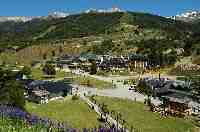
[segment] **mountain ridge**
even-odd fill
[[[169,19],[161,16],[153,15],[148,13],[128,12],[117,12],[93,12],[77,14],[69,15],[65,17],[57,18],[53,17],[49,17],[46,19],[34,19],[30,21],[24,22],[12,22],[14,21],[0,23],[0,43],[2,51],[6,48],[11,48],[14,46],[22,47],[30,45],[32,43],[37,43],[37,41],[43,41],[43,40],[47,42],[65,39],[80,38],[91,36],[101,36],[104,38],[110,38],[116,41],[133,41],[130,43],[146,43],[150,43],[154,42],[163,45],[159,42],[163,42],[171,47],[176,46],[182,48],[189,42],[196,43],[198,42],[198,34],[200,33],[200,29],[198,25],[195,25],[181,21]]]
[[[4,58],[10,58],[7,56],[16,56],[12,54],[15,53],[19,56],[11,58],[10,62],[13,62],[12,58],[26,58],[29,62],[39,58],[41,59],[44,54],[51,56],[51,51],[57,49],[58,56],[61,55],[59,48],[64,46],[66,51],[76,55],[80,53],[111,54],[115,55],[131,53],[136,53],[148,55],[155,60],[162,58],[160,55],[171,56],[170,58],[176,58],[176,54],[172,55],[172,54],[182,50],[181,55],[185,56],[196,55],[200,54],[200,46],[199,48],[200,40],[199,36],[200,34],[200,28],[198,23],[188,23],[183,21],[175,20],[147,13],[129,12],[90,12],[88,13],[75,14],[60,18],[50,17],[46,19],[35,19],[25,22],[12,22],[14,21],[0,23],[0,52],[4,54],[2,60],[9,61]],[[37,49],[33,54],[28,51]],[[37,46],[41,48],[38,52]],[[22,61],[19,59],[15,61]]]
[[[183,13],[173,16],[168,17],[166,17],[174,20],[178,20],[191,23],[196,21],[199,20],[200,20],[200,11],[196,10],[192,10],[194,11],[187,11]]]
[[[113,24],[119,22],[120,17],[124,15],[129,14],[129,16],[126,16],[131,18],[127,18],[129,22],[132,21],[131,25],[141,25],[148,26],[148,28],[156,28],[158,27],[163,29],[165,27],[163,26],[168,26],[168,25],[173,27],[176,28],[176,26],[181,26],[181,24],[175,24],[181,22],[174,22],[173,20],[167,19],[163,17],[158,16],[145,13],[122,12],[106,13],[99,13],[93,12],[91,13],[86,13],[71,15],[64,17],[59,18],[51,17],[46,18],[48,19],[44,19],[36,18],[31,20],[24,23],[23,22],[19,23],[9,24],[13,26],[12,29],[14,28],[16,34],[21,33],[19,30],[28,30],[32,28],[30,27],[34,27],[36,29],[43,28],[44,25],[49,26],[56,25],[57,29],[61,31],[57,31],[59,32],[63,32],[59,34],[59,35],[63,34],[63,37],[67,37],[64,35],[67,31],[63,31],[57,28],[62,27],[62,28],[67,27],[68,29],[66,30],[74,30],[78,29],[77,30],[73,32],[78,32],[78,30],[83,30],[87,27],[87,28],[91,28],[93,31],[98,30],[90,26],[90,25],[94,26],[100,24],[101,24],[108,27],[113,26]],[[104,22],[107,24],[103,24],[105,23],[99,19],[108,20]],[[81,37],[82,35],[78,34],[80,35],[74,36],[77,37]],[[23,27],[27,27],[27,24],[30,28],[28,29]],[[3,30],[6,28],[2,28],[1,30],[8,31],[10,30]],[[105,27],[101,26],[102,29],[105,30]],[[89,33],[81,33],[86,35]],[[99,22],[95,20],[99,20],[101,22]],[[10,25],[6,25],[7,28]],[[29,39],[31,38],[29,37],[25,37]],[[113,17],[114,21],[111,20]],[[185,29],[185,27],[180,27]],[[103,33],[102,30],[101,33]],[[72,28],[74,29],[69,29]],[[37,34],[35,31],[34,32]]]

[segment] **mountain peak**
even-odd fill
[[[49,13],[49,16],[57,18],[63,18],[69,16],[71,14],[64,12],[57,11]]]
[[[167,17],[175,20],[182,20],[180,21],[190,22],[200,19],[200,11],[188,11],[183,13],[182,13],[175,16]]]
[[[92,12],[99,13],[107,13],[118,12],[122,12],[124,11],[117,7],[111,7],[113,8],[105,9],[95,9],[91,8],[91,9],[85,11],[85,13],[94,13]]]
[[[5,16],[0,16],[0,22],[12,21],[17,22],[25,22],[30,21],[35,17],[18,16],[11,16],[5,17],[7,16],[3,17]]]
[[[45,19],[49,17],[58,18],[63,18],[69,16],[69,13],[62,12],[56,11],[57,12],[52,12],[47,15],[49,16],[42,16],[44,17],[40,16],[33,16],[35,17],[29,16],[0,16],[0,22],[14,21],[15,22],[27,22],[32,20],[36,18],[43,19]]]

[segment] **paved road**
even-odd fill
[[[99,90],[95,88],[88,88],[81,86],[76,86],[80,88],[80,91],[87,93],[91,93],[90,94],[102,96],[115,97],[126,99],[129,99],[144,102],[144,101],[146,97],[143,95],[139,93],[132,91],[128,90],[130,86],[131,85],[123,85],[123,83],[121,82],[117,82],[120,80],[134,79],[138,79],[139,75],[139,74],[134,75],[136,76],[118,76],[106,77],[95,75],[91,75],[87,73],[81,73],[77,71],[72,71],[76,74],[92,77],[101,80],[111,82],[116,85],[116,88],[114,89],[109,89]],[[157,99],[152,98],[152,103],[156,105],[160,104],[161,102],[160,100],[156,98]],[[141,76],[142,78],[145,77],[152,77],[152,74],[146,73]],[[170,79],[176,80],[176,76],[164,75],[166,77]],[[158,77],[158,75],[154,74],[153,77]]]
[[[116,85],[116,88],[107,89],[99,90],[96,88],[90,88],[82,86],[77,85],[73,85],[73,87],[77,87],[79,88],[79,92],[88,93],[92,95],[104,96],[111,97],[116,97],[124,99],[128,99],[136,101],[144,102],[144,101],[146,97],[143,95],[139,93],[132,91],[129,90],[130,85],[124,85],[123,82],[119,82],[119,80],[124,80],[134,78],[138,78],[138,75],[134,76],[126,76],[108,77],[104,77],[95,75],[91,75],[87,73],[78,73],[75,71],[74,73],[83,75],[92,77],[100,80],[112,82]],[[156,99],[152,98],[152,103],[156,105],[161,103],[162,102],[158,100],[160,99]]]
[[[72,87],[78,88],[78,93],[83,93],[91,95],[105,96],[110,97],[115,97],[124,99],[128,99],[136,101],[144,102],[144,101],[146,97],[143,95],[139,93],[128,90],[129,86],[128,85],[122,86],[120,88],[120,84],[118,84],[117,88],[113,89],[108,89],[100,90],[96,88],[91,88],[83,86],[77,85],[72,85]],[[152,103],[154,103],[156,105],[162,103],[157,99],[153,99],[152,97]]]

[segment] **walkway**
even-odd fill
[[[107,120],[108,124],[112,125],[113,124],[118,127],[119,130],[123,130],[125,132],[130,132],[128,130],[123,128],[123,126],[119,123],[117,123],[117,121],[113,119],[110,115],[105,116],[101,114],[101,112],[100,108],[97,106],[99,105],[97,105],[92,102],[82,94],[80,96],[82,100],[84,100],[89,106],[94,108],[95,112],[100,116],[102,115],[102,116],[105,120],[107,117]]]
[[[144,101],[146,97],[142,94],[138,93],[128,89],[130,87],[127,85],[119,87],[121,85],[119,84],[118,83],[118,87],[114,89],[108,89],[100,90],[96,88],[94,88],[78,85],[70,85],[73,87],[78,88],[78,93],[81,94],[92,95],[102,96],[111,97],[115,97],[123,99],[127,99],[135,101],[144,102]],[[151,100],[153,104],[157,105],[161,103],[162,102],[158,99],[156,99],[152,98]]]
[[[76,87],[80,88],[79,89],[79,92],[83,92],[87,94],[88,92],[91,95],[106,96],[111,97],[115,97],[124,99],[128,99],[136,101],[144,102],[144,101],[146,97],[144,95],[137,92],[132,91],[134,90],[129,90],[130,86],[131,85],[124,85],[123,82],[119,82],[119,80],[124,80],[132,78],[138,78],[138,76],[129,76],[105,77],[95,75],[91,75],[87,73],[77,73],[75,74],[79,74],[95,78],[100,80],[107,81],[111,82],[116,85],[116,88],[113,88],[100,90],[96,88],[90,88],[85,86],[73,85],[71,86]],[[158,99],[156,99],[152,98],[152,103],[156,105],[160,104],[162,102]]]

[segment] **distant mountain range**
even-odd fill
[[[186,22],[194,22],[198,20],[200,20],[200,11],[189,11],[175,16],[167,17],[175,20],[180,20]]]
[[[0,22],[14,21],[15,22],[26,22],[30,21],[34,19],[46,19],[50,17],[55,18],[63,18],[69,16],[69,13],[61,12],[55,11],[57,12],[52,12],[48,14],[50,15],[46,16],[0,16]]]
[[[4,16],[0,16],[0,22],[12,21],[19,22],[26,22],[32,20],[34,18],[36,17],[32,17],[20,16],[12,16],[14,17],[10,16],[6,17]]]
[[[145,13],[129,12],[123,12],[116,8],[111,10],[102,11],[96,10],[91,10],[83,13],[70,15],[68,14],[57,12],[51,13],[45,17],[15,17],[11,18],[7,17],[7,19],[3,18],[4,22],[0,23],[0,40],[15,40],[50,39],[61,39],[68,38],[81,37],[93,35],[105,34],[107,31],[111,34],[116,34],[118,31],[119,33],[123,30],[130,33],[136,29],[133,29],[139,26],[145,31],[150,30],[158,31],[162,32],[167,35],[172,37],[177,36],[181,36],[182,34],[191,32],[191,25],[180,21],[176,21],[168,19],[164,17],[154,15]]]
[[[25,22],[30,21],[34,19],[45,19],[49,17],[56,18],[63,18],[74,14],[70,14],[65,12],[55,11],[56,12],[51,12],[47,15],[49,16],[33,16],[35,17],[29,16],[0,16],[0,22],[12,21],[17,22]],[[170,19],[182,21],[187,22],[195,22],[196,20],[200,20],[200,11],[190,11],[186,12],[179,14],[175,16],[166,17],[166,18],[170,18]],[[83,12],[84,13],[105,13],[122,12],[126,12],[120,9],[121,8],[114,7],[113,8],[107,9],[89,9]]]
[[[0,22],[14,21],[15,22],[25,22],[30,21],[34,19],[45,19],[49,17],[56,18],[62,18],[66,17],[70,15],[69,13],[58,11],[54,11],[56,12],[51,12],[47,15],[49,16],[33,16],[35,17],[31,16],[0,16]],[[86,13],[93,13],[91,12],[96,13],[94,12],[99,13],[107,13],[111,12],[109,13],[116,12],[122,12],[122,10],[116,7],[108,9],[89,9],[83,12]]]
[[[81,41],[86,37],[91,37],[91,36],[104,38],[109,38],[116,42],[123,42],[118,45],[122,45],[125,47],[134,47],[134,45],[141,46],[147,48],[151,44],[159,47],[160,48],[164,47],[171,48],[182,48],[187,47],[187,49],[196,49],[196,48],[200,42],[199,34],[200,36],[200,23],[191,23],[185,22],[185,20],[180,18],[191,19],[198,18],[198,12],[195,12],[184,15],[176,16],[174,20],[173,17],[168,18],[156,15],[145,13],[123,11],[117,8],[113,8],[108,10],[96,10],[92,9],[78,14],[72,14],[61,12],[55,12],[51,13],[47,16],[40,17],[0,17],[0,51],[5,51],[5,49],[13,48],[14,47],[23,48],[39,41],[43,41],[47,42],[77,38]],[[120,46],[113,50],[120,49]],[[190,43],[195,45],[190,45]]]

